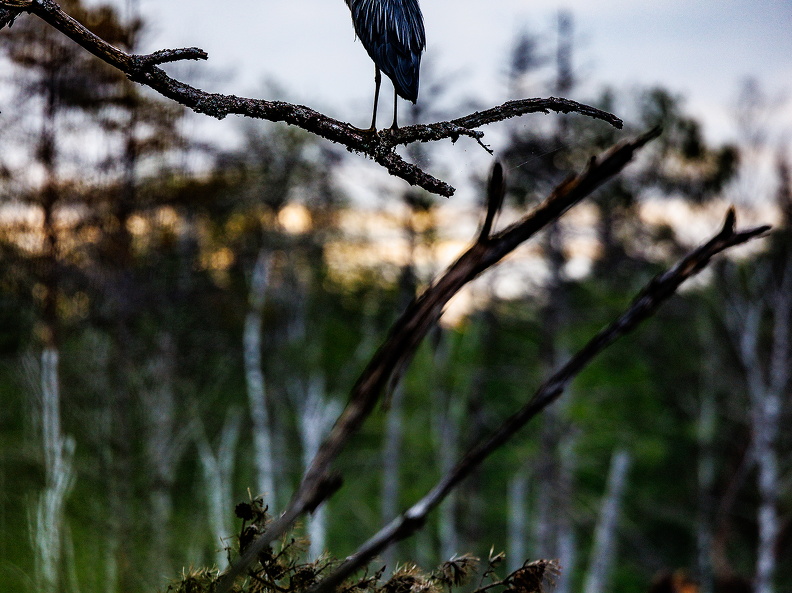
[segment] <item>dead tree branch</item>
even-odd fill
[[[585,171],[562,182],[542,203],[520,220],[496,234],[480,233],[474,244],[466,251],[421,295],[412,302],[392,327],[387,338],[365,368],[352,390],[349,401],[317,453],[283,515],[273,522],[232,566],[219,585],[218,593],[228,592],[235,578],[253,562],[259,552],[282,535],[299,516],[314,509],[336,490],[341,481],[330,469],[343,448],[374,409],[384,390],[395,386],[422,340],[439,319],[446,304],[465,285],[487,269],[495,265],[517,247],[582,200],[625,167],[640,148],[659,134],[659,129],[654,129],[634,139],[618,144],[598,158],[592,158]],[[503,189],[494,185],[503,184],[503,176],[493,175],[490,184],[490,195],[497,196]]]
[[[0,0],[0,29],[23,11],[37,16],[99,58],[124,73],[131,80],[150,87],[159,93],[197,112],[221,119],[230,114],[278,122],[282,121],[344,146],[350,151],[366,155],[383,167],[391,174],[432,193],[448,197],[454,194],[454,188],[405,160],[394,151],[395,147],[418,141],[425,142],[449,139],[455,141],[464,135],[481,143],[483,133],[478,127],[529,113],[542,112],[576,113],[602,120],[618,128],[622,128],[622,121],[612,114],[566,99],[550,98],[513,101],[450,121],[410,126],[396,130],[385,130],[375,133],[365,131],[301,105],[205,92],[168,76],[158,65],[186,59],[207,59],[207,54],[198,48],[166,49],[147,55],[130,55],[112,46],[63,11],[54,0]]]
[[[704,268],[715,255],[733,246],[744,243],[767,232],[770,227],[765,226],[739,231],[735,230],[735,212],[730,208],[721,231],[706,243],[693,251],[673,267],[653,279],[636,297],[624,313],[593,337],[588,343],[541,385],[530,400],[518,411],[506,420],[495,432],[469,450],[449,472],[420,500],[373,536],[329,575],[308,593],[320,593],[332,590],[354,572],[367,564],[388,546],[409,536],[423,525],[429,512],[438,506],[451,491],[492,453],[503,445],[533,418],[551,403],[559,398],[569,384],[596,356],[615,341],[633,330],[643,321],[655,313],[661,304],[671,297],[683,282]]]

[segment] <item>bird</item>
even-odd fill
[[[368,131],[376,131],[376,121],[378,101],[382,73],[389,77],[394,87],[394,117],[391,129],[397,129],[397,95],[416,104],[418,93],[421,56],[426,47],[425,31],[423,17],[418,0],[345,0],[351,13],[355,32],[375,65],[375,89],[374,106],[371,126]]]

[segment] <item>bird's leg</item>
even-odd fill
[[[394,90],[394,105],[393,118],[393,122],[390,129],[392,130],[396,130],[398,129],[397,118],[398,96],[395,89]]]
[[[379,68],[375,66],[375,92],[373,112],[372,121],[369,131],[376,132],[376,120],[377,116],[378,100],[381,83],[381,73]]]

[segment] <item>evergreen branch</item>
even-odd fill
[[[506,420],[495,432],[469,450],[447,474],[420,500],[369,539],[328,576],[311,589],[308,593],[322,593],[333,590],[354,572],[366,565],[387,547],[409,536],[422,527],[429,513],[441,503],[452,490],[491,454],[502,446],[533,418],[560,397],[571,381],[600,353],[618,339],[634,330],[640,323],[655,313],[662,303],[669,299],[683,282],[703,269],[715,255],[729,248],[749,241],[767,232],[770,226],[762,226],[741,231],[735,230],[735,214],[733,208],[728,211],[722,230],[705,244],[694,250],[670,269],[654,278],[635,298],[625,312],[597,334],[579,351],[540,386],[529,401],[518,411]]]
[[[457,140],[461,135],[470,137],[486,148],[480,140],[484,133],[474,128],[530,113],[545,112],[577,113],[605,121],[618,128],[622,127],[622,121],[612,114],[570,100],[554,98],[513,101],[447,122],[414,125],[395,130],[384,130],[374,133],[360,129],[301,105],[205,92],[168,76],[157,64],[186,59],[207,59],[206,54],[197,48],[163,50],[144,56],[128,54],[112,46],[65,13],[54,0],[0,0],[0,24],[12,21],[21,11],[34,14],[110,65],[125,73],[131,80],[150,87],[161,94],[197,112],[221,119],[230,114],[291,124],[331,141],[344,145],[348,150],[365,155],[387,169],[389,173],[434,194],[450,197],[455,191],[452,186],[434,177],[417,166],[406,162],[394,152],[396,146],[421,141]]]
[[[373,410],[385,390],[394,388],[426,334],[436,324],[449,300],[478,275],[496,264],[517,247],[582,200],[625,167],[640,148],[659,134],[659,129],[654,129],[636,138],[614,146],[599,158],[592,158],[585,171],[562,182],[544,202],[515,224],[501,232],[487,237],[481,237],[421,295],[412,301],[391,328],[388,336],[365,368],[352,390],[349,401],[317,453],[283,515],[272,523],[231,567],[219,584],[217,593],[229,592],[235,578],[249,566],[263,548],[282,535],[299,516],[314,509],[328,497],[339,483],[330,467],[351,437],[356,433]],[[409,523],[400,529],[416,529],[418,525]]]

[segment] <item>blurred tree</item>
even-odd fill
[[[543,367],[550,370],[567,357],[565,353],[575,342],[575,331],[567,328],[574,315],[578,327],[581,312],[594,303],[588,299],[598,294],[598,310],[624,290],[626,284],[651,273],[659,249],[672,255],[680,249],[671,229],[659,227],[649,232],[637,215],[640,204],[647,199],[682,198],[693,206],[718,197],[737,169],[737,150],[732,146],[709,146],[703,139],[699,123],[684,113],[679,99],[662,89],[651,89],[637,94],[632,105],[617,106],[613,90],[603,93],[600,107],[630,114],[625,128],[638,131],[660,124],[664,130],[661,140],[647,151],[646,158],[600,190],[595,200],[598,210],[596,255],[590,256],[596,279],[571,280],[568,276],[570,254],[582,231],[562,221],[548,230],[542,244],[547,276],[541,289],[542,322],[537,330]],[[565,570],[558,584],[560,592],[573,586],[568,577],[575,574],[576,527],[582,520],[575,501],[587,484],[575,485],[582,478],[576,464],[592,462],[579,457],[587,446],[579,441],[587,426],[574,427],[574,391],[570,393],[544,417],[536,468],[522,470],[537,472],[546,488],[539,488],[537,501],[531,506],[534,529],[535,555],[560,558]],[[581,167],[591,153],[617,140],[615,132],[594,127],[578,119],[561,116],[549,123],[520,128],[512,125],[504,158],[510,181],[507,202],[521,208],[534,201],[561,180],[570,168]],[[543,57],[538,40],[515,42],[515,51],[526,55],[513,55],[510,86],[521,86],[539,79],[542,71],[552,73],[552,93],[567,96],[573,93],[577,80],[573,66],[574,36],[571,15],[561,14],[557,23],[558,41],[553,61]],[[510,499],[518,516],[525,513],[518,501],[526,496],[527,478],[516,475]],[[659,340],[646,360],[654,360],[665,343]],[[622,429],[622,438],[608,446],[624,447],[629,438]],[[589,580],[600,582],[604,575],[588,575]],[[589,569],[610,564],[597,561]],[[522,533],[518,526],[513,526],[514,533]],[[583,293],[594,292],[581,301]]]
[[[730,497],[723,497],[732,504],[738,490],[743,487],[748,469],[755,466],[757,474],[756,536],[758,540],[754,570],[753,585],[755,593],[774,593],[780,580],[778,558],[783,557],[781,533],[784,522],[783,511],[784,490],[781,477],[786,469],[780,452],[789,446],[780,428],[790,411],[787,403],[792,385],[792,233],[792,192],[788,154],[780,149],[776,162],[776,208],[780,214],[781,222],[766,253],[760,254],[747,265],[735,263],[721,265],[721,286],[728,284],[731,289],[716,309],[733,349],[732,354],[738,362],[739,374],[747,396],[750,440],[741,465]],[[755,164],[757,158],[770,152],[769,114],[773,107],[753,80],[743,87],[739,115],[742,133],[751,164]],[[715,576],[725,578],[733,575],[724,538],[729,536],[723,520],[715,544]],[[736,189],[738,193],[764,185],[754,171],[743,171]],[[744,200],[750,197],[737,195]]]
[[[67,206],[81,198],[79,186],[65,179],[61,147],[65,131],[87,113],[101,108],[103,96],[124,77],[90,56],[40,21],[26,19],[18,24],[12,36],[3,35],[3,54],[18,68],[14,69],[20,102],[41,107],[40,118],[27,117],[38,128],[37,139],[31,143],[35,174],[21,174],[20,178],[31,180],[26,192],[17,185],[12,198],[21,208],[39,210],[41,223],[32,229],[37,244],[22,264],[32,265],[34,286],[19,287],[31,291],[39,304],[36,334],[41,348],[40,365],[33,367],[40,378],[40,385],[37,389],[43,440],[44,489],[31,527],[35,553],[36,587],[41,591],[60,591],[66,586],[65,577],[73,567],[64,567],[63,546],[70,546],[64,515],[65,501],[74,479],[74,441],[62,433],[61,347],[59,335],[64,311],[79,309],[83,295],[64,289],[64,280],[69,279],[73,291],[74,269],[71,248],[73,244]],[[78,1],[70,1],[65,3],[70,11],[100,35],[114,42],[122,42],[127,36],[112,9],[106,6],[86,8]],[[7,236],[12,241],[19,238],[18,229]]]

